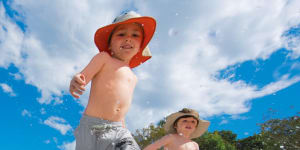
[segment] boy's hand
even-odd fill
[[[77,98],[81,97],[78,95],[82,95],[85,90],[85,87],[84,86],[86,85],[85,78],[83,74],[79,73],[80,74],[76,74],[75,77],[74,75],[70,83],[70,85],[69,90],[71,94],[73,97]]]

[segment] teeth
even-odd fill
[[[128,49],[132,48],[132,46],[128,45],[123,45],[125,46],[121,46],[121,48]]]

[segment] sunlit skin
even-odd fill
[[[137,82],[137,78],[129,66],[129,63],[132,57],[139,51],[143,37],[143,30],[138,24],[132,23],[130,24],[124,24],[118,26],[112,35],[111,42],[109,48],[111,52],[111,57],[107,52],[102,52],[94,56],[88,65],[79,73],[74,76],[70,84],[70,92],[75,98],[79,98],[83,93],[87,84],[91,81],[91,86],[88,104],[84,112],[86,115],[112,121],[122,121],[125,128],[124,118],[131,104],[133,93]]]
[[[132,23],[131,24],[119,25],[112,36],[110,45],[109,49],[111,50],[112,57],[116,58],[128,64],[132,57],[139,51],[143,37],[143,32],[141,28],[138,24]]]
[[[164,150],[199,150],[199,148],[198,144],[190,139],[190,135],[195,131],[197,125],[197,121],[196,119],[192,117],[187,117],[189,118],[180,118],[177,122],[174,127],[176,129],[177,133],[175,134],[170,134],[163,137],[159,140],[147,146],[144,150],[156,150],[163,146],[164,148]]]

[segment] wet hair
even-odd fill
[[[121,25],[124,25],[122,24],[118,25],[111,31],[111,32],[108,39],[108,43],[109,47],[111,43],[111,39],[113,34],[117,28]],[[141,44],[142,43],[144,42],[144,35],[145,37],[144,29],[141,24],[134,22],[136,24],[142,29],[143,37]]]

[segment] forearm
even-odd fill
[[[156,150],[160,148],[169,144],[172,140],[172,136],[168,135],[165,136],[153,143],[147,146],[144,150]]]
[[[155,150],[159,149],[152,144],[149,145],[145,148],[142,150]]]

